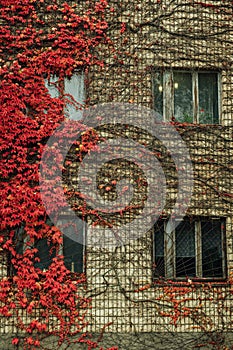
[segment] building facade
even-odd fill
[[[216,346],[232,346],[227,334],[231,329],[231,291],[232,231],[232,160],[232,65],[231,61],[232,41],[232,31],[231,27],[232,5],[228,2],[206,1],[202,2],[190,1],[145,1],[141,3],[122,2],[116,10],[117,18],[122,24],[120,35],[113,36],[118,48],[116,60],[105,52],[107,66],[100,75],[90,71],[89,97],[93,103],[108,102],[117,102],[134,103],[154,109],[166,121],[172,121],[185,142],[189,151],[194,171],[194,189],[186,215],[181,224],[172,232],[166,233],[166,220],[174,202],[176,178],[172,176],[173,170],[171,162],[166,158],[161,157],[164,167],[170,195],[161,218],[150,231],[139,240],[118,248],[113,252],[102,254],[99,260],[99,250],[89,249],[87,255],[87,262],[89,278],[98,288],[100,295],[93,300],[93,318],[95,324],[107,322],[109,332],[125,334],[126,340],[120,339],[121,348],[134,348],[128,342],[127,334],[134,333],[135,348],[157,348],[166,346],[190,348],[198,343],[209,344],[209,348]],[[132,129],[132,138],[158,151],[150,136]],[[187,332],[195,332],[189,338],[181,337]],[[210,334],[215,332],[221,335],[219,340]],[[143,120],[139,118],[138,127],[143,129]],[[176,141],[172,140],[170,146],[175,148]],[[128,170],[132,177],[136,172]],[[171,305],[175,309],[169,312]],[[114,21],[112,27],[114,32]]]
[[[101,199],[113,203],[117,198],[117,182],[127,178],[125,192],[131,183],[133,191],[129,204],[120,211],[98,209],[94,214],[90,205],[81,231],[82,241],[74,242],[68,234],[63,241],[63,251],[67,268],[73,272],[85,272],[87,279],[85,295],[92,298],[92,307],[87,316],[89,324],[86,329],[94,334],[103,346],[117,346],[121,349],[177,349],[182,346],[186,350],[199,347],[205,349],[231,349],[233,345],[230,335],[232,331],[233,207],[232,199],[233,157],[232,127],[233,119],[232,22],[233,6],[231,1],[158,0],[130,1],[109,1],[106,15],[108,23],[108,45],[103,44],[97,54],[103,65],[93,65],[84,71],[76,70],[71,79],[64,79],[63,90],[72,96],[77,103],[83,106],[101,106],[100,111],[106,111],[102,104],[111,103],[110,111],[114,118],[114,123],[99,123],[97,129],[98,139],[95,144],[100,145],[102,140],[125,139],[130,154],[128,139],[145,148],[160,162],[164,175],[164,182],[153,174],[158,168],[149,165],[149,179],[144,168],[140,168],[138,153],[134,153],[137,162],[115,156],[100,170],[96,161],[87,176],[91,178],[97,173],[97,185]],[[148,225],[148,231],[141,227],[141,221],[134,223],[149,198],[149,188],[155,177],[158,187],[166,187],[163,206],[158,205],[159,216],[153,225]],[[77,191],[80,179],[77,174],[81,163],[74,146],[65,156],[69,163],[64,172],[63,182],[70,193]],[[108,247],[104,230],[118,233],[125,224],[133,238]],[[187,201],[187,209],[183,216],[175,215],[173,219],[174,226],[169,230],[168,223],[180,192],[182,192],[180,207]],[[83,198],[76,194],[67,199],[79,218],[82,213]],[[44,241],[38,247],[43,268],[48,268],[51,257]],[[45,78],[45,85],[53,98],[61,92],[55,85],[57,77]],[[157,118],[156,124],[163,136],[159,141],[152,131],[145,112]],[[126,112],[135,119],[130,125],[117,122],[117,115]],[[79,114],[68,102],[65,112],[71,119],[80,120]],[[99,240],[89,243],[93,224],[102,231]],[[193,172],[192,192],[186,179],[191,176],[186,159],[187,154],[190,158]],[[89,151],[80,149],[86,145],[83,135],[79,140],[79,151],[84,160]],[[3,333],[13,332],[10,320],[6,326],[3,319]],[[167,122],[171,122],[173,132],[166,138]],[[19,238],[18,250],[23,249],[24,242]],[[175,157],[179,155],[179,170]],[[160,141],[166,140],[166,148]],[[186,153],[182,157],[183,146]],[[94,139],[93,133],[88,140]],[[78,5],[75,11],[81,11]],[[22,234],[22,227],[17,234]]]

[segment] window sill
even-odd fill
[[[182,287],[186,286],[186,287],[190,286],[201,287],[205,286],[218,287],[224,287],[229,286],[231,285],[228,279],[226,278],[214,278],[216,279],[210,278],[197,278],[193,279],[189,278],[191,279],[172,279],[168,280],[162,279],[154,279],[152,283],[153,283],[153,286],[173,286]]]

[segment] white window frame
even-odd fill
[[[171,121],[171,117],[173,117],[175,108],[174,103],[174,88],[175,90],[173,74],[174,72],[181,73],[187,73],[191,74],[192,78],[192,93],[193,101],[192,99],[193,105],[193,123],[199,123],[199,111],[198,104],[199,106],[198,81],[198,73],[210,73],[217,74],[218,92],[217,90],[218,96],[218,115],[219,117],[218,124],[221,124],[221,83],[221,73],[218,71],[212,71],[214,70],[207,71],[205,70],[201,71],[181,70],[179,69],[175,70],[172,69],[163,71],[155,70],[162,75],[162,80],[163,80],[161,88],[163,92],[163,121]],[[154,87],[153,89],[153,96],[154,94]]]
[[[196,273],[196,277],[186,276],[191,279],[196,280],[203,280],[210,281],[214,280],[219,281],[225,280],[227,277],[226,254],[226,220],[223,218],[214,218],[216,217],[209,218],[212,221],[216,220],[220,220],[221,226],[221,240],[222,262],[222,267],[223,275],[219,277],[203,277],[202,270],[202,241],[201,222],[205,221],[208,222],[208,218],[203,217],[197,217],[193,218],[195,225],[195,251]],[[160,276],[163,278],[173,280],[186,280],[186,277],[176,277],[176,246],[175,229],[170,233],[166,233],[167,220],[162,219],[164,228],[164,260],[165,276]],[[156,259],[155,246],[155,238],[153,238],[153,262],[155,263]],[[159,279],[159,277],[155,275],[154,280]],[[175,219],[181,223],[182,219]],[[153,231],[153,235],[155,235],[155,231]],[[223,224],[225,229],[222,228]]]

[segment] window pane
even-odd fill
[[[195,247],[195,223],[188,220],[183,220],[176,229],[176,277],[195,276],[196,274],[196,270]]]
[[[46,78],[45,81],[45,86],[48,90],[51,97],[54,98],[58,98],[59,96],[58,81],[58,77],[56,76],[51,76],[49,80],[49,82]]]
[[[79,273],[83,272],[83,245],[74,241],[68,237],[64,235],[63,238],[63,247],[64,261],[66,268],[73,272],[79,272]]]
[[[202,238],[202,265],[203,277],[223,277],[222,254],[221,221],[219,220],[214,220],[210,221],[205,221],[201,222]]]
[[[35,262],[35,267],[42,269],[40,270],[48,269],[51,263],[52,263],[52,259],[54,258],[56,254],[55,249],[52,250],[52,253],[51,251],[52,245],[50,244],[48,244],[48,242],[46,238],[44,238],[36,241],[34,245],[38,250],[37,254],[35,254],[35,257],[37,257],[41,260],[39,262]]]
[[[84,75],[82,74],[76,74],[71,77],[71,79],[66,78],[64,82],[64,83],[65,94],[68,94],[72,96],[76,103],[83,105],[85,100],[84,79]],[[66,111],[68,114],[70,119],[76,120],[80,120],[82,118],[82,114],[81,111],[76,109],[74,105],[70,104],[66,104]],[[68,99],[72,99],[68,96],[67,97]]]
[[[192,85],[192,77],[191,73],[181,72],[174,72],[173,75],[174,100],[174,115],[176,119],[177,120],[181,122],[187,122],[192,123],[193,121],[193,108]]]
[[[48,243],[47,239],[45,238],[36,240],[33,246],[29,246],[26,241],[29,241],[29,236],[27,236],[24,229],[24,225],[21,225],[19,229],[16,231],[14,239],[15,241],[16,251],[19,255],[24,253],[26,249],[30,249],[34,246],[38,251],[35,255],[35,259],[36,257],[40,259],[40,261],[35,261],[34,266],[41,269],[41,270],[48,269],[48,268],[56,254],[55,249],[51,251],[52,245]],[[14,273],[16,272],[14,269]]]
[[[157,113],[161,116],[161,121],[163,118],[163,77],[161,73],[160,72],[156,72],[154,75],[154,108]]]
[[[163,276],[164,278],[165,274],[164,255],[164,221],[160,221],[155,224],[155,273],[154,271],[155,277]]]
[[[198,73],[199,99],[199,122],[205,124],[215,124],[219,122],[218,107],[218,77],[217,73]]]
[[[24,225],[23,224],[16,230],[14,238],[15,246],[15,247],[17,254],[21,254],[22,255],[24,253],[26,241],[25,233],[24,229]]]

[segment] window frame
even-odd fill
[[[156,257],[155,234],[156,230],[154,225],[152,242],[153,241],[152,261],[153,265],[152,272],[153,280],[154,282],[162,280],[179,282],[183,282],[188,280],[194,282],[223,282],[227,280],[228,273],[227,268],[227,258],[226,235],[226,217],[201,217],[197,216],[193,217],[186,217],[182,219],[175,219],[181,222],[184,220],[193,220],[195,227],[195,258],[196,276],[188,276],[176,277],[176,243],[175,230],[171,231],[170,245],[167,245],[166,242],[167,238],[165,232],[165,226],[169,220],[164,217],[158,220],[161,224],[163,221],[164,233],[164,276],[158,276],[156,269]],[[202,241],[201,222],[211,222],[217,220],[220,222],[221,232],[222,272],[222,276],[218,277],[203,277],[203,273],[202,268],[203,268],[202,253]],[[171,251],[169,254],[168,252],[171,246]],[[168,267],[170,263],[170,273]]]
[[[175,95],[174,90],[175,90],[174,83],[174,73],[187,73],[191,74],[192,80],[191,82],[192,86],[192,98],[193,106],[192,111],[193,113],[192,118],[194,124],[199,124],[200,117],[199,108],[199,92],[198,75],[202,73],[210,73],[217,74],[217,84],[218,106],[218,123],[209,123],[209,125],[218,125],[222,123],[222,117],[221,112],[222,110],[221,103],[222,87],[221,89],[222,74],[220,70],[199,70],[177,69],[167,69],[163,70],[159,69],[154,69],[152,77],[152,85],[153,105],[153,109],[156,110],[155,99],[155,73],[161,74],[162,82],[162,88],[163,96],[162,94],[163,113],[162,117],[165,122],[169,122],[174,115],[175,110],[174,95]],[[200,123],[204,125],[204,123]]]

